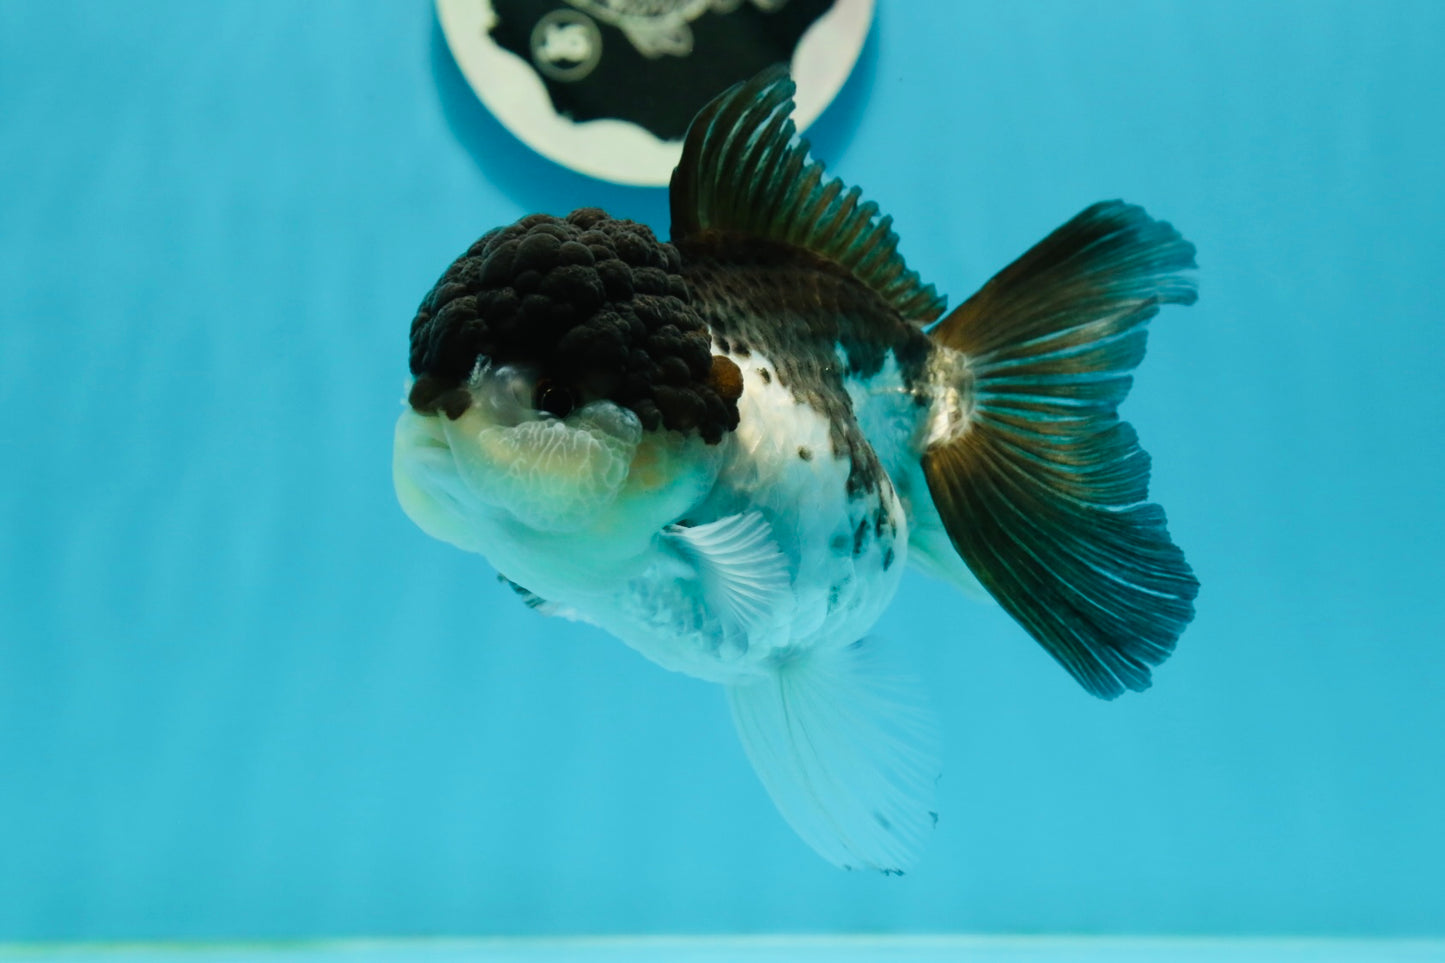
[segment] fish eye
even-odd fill
[[[560,418],[565,418],[573,409],[575,404],[572,391],[564,386],[548,380],[543,380],[537,385],[534,395],[533,407],[537,410],[546,412]]]

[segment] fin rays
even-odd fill
[[[1120,201],[1093,205],[1002,271],[930,333],[965,356],[973,379],[974,410],[962,435],[931,447],[924,457],[925,476],[954,545],[984,586],[1090,692],[1108,698],[1149,687],[1151,668],[1167,658],[1192,615],[1198,583],[1168,534],[1163,509],[1147,502],[1150,461],[1132,429],[1115,411],[1133,383],[1129,372],[1143,359],[1146,341],[1143,325],[1165,303],[1191,303],[1195,296],[1192,281],[1178,273],[1193,267],[1193,248],[1169,226]]]
[[[663,535],[695,564],[707,595],[735,625],[749,635],[766,630],[787,606],[790,582],[787,562],[773,539],[771,527],[760,513],[750,512],[698,526],[670,526]]]
[[[919,687],[880,662],[873,639],[840,648],[813,650],[776,666],[768,678],[729,687],[729,700],[739,737],[760,778],[782,815],[805,842],[838,867],[902,874],[916,861],[936,818],[933,799],[939,768],[936,722]]]
[[[861,201],[861,190],[825,176],[824,164],[808,158],[808,141],[799,138],[792,118],[794,85],[783,66],[775,66],[719,95],[698,114],[688,131],[681,159],[671,179],[670,196],[673,240],[682,240],[711,230],[738,233],[792,244],[839,263],[890,303],[905,319],[924,326],[942,315],[946,302],[931,285],[923,285],[916,271],[909,270],[898,251],[891,216],[878,217],[878,205]]]

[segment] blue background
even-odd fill
[[[1203,583],[1198,619],[1148,695],[1091,700],[1001,613],[913,575],[880,627],[926,676],[947,724],[943,817],[925,863],[903,880],[841,873],[816,858],[777,817],[737,745],[720,690],[655,668],[598,631],[527,612],[479,560],[427,539],[401,515],[389,486],[391,428],[404,392],[406,327],[417,302],[447,262],[485,229],[529,212],[598,204],[666,229],[663,194],[596,183],[539,160],[491,120],[459,79],[426,3],[73,3],[9,0],[0,6],[0,935],[0,940],[375,934],[801,930],[1445,934],[1445,674],[1441,482],[1445,351],[1438,288],[1445,247],[1445,6],[1434,2],[884,2],[851,84],[814,131],[818,153],[895,215],[909,260],[957,301],[1039,237],[1092,200],[1123,195],[1176,224],[1200,249],[1202,301],[1161,315],[1127,412],[1156,460],[1154,488]]]

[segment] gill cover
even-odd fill
[[[513,426],[487,424],[475,408],[455,420],[439,419],[462,480],[478,500],[492,506],[503,507],[527,527],[543,531],[568,531],[581,527],[614,499],[627,477],[629,464],[643,433],[636,416],[608,402],[593,402],[564,420],[548,418],[532,420]]]
[[[608,402],[594,402],[573,413],[568,419],[533,418],[509,425],[488,418],[488,406],[473,404],[456,419],[407,411],[402,414],[396,430],[393,473],[399,501],[407,515],[428,534],[463,548],[484,553],[498,525],[521,526],[540,532],[573,532],[596,520],[617,498],[628,478],[630,466],[643,434],[635,415]]]

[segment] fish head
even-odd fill
[[[720,466],[724,439],[736,426],[740,384],[732,361],[712,354],[710,332],[693,307],[674,247],[658,242],[647,227],[587,208],[562,219],[537,214],[486,235],[450,267],[423,301],[411,328],[411,388],[395,434],[394,477],[401,506],[425,532],[491,558],[506,544],[561,544],[534,535],[591,536],[567,543],[581,552],[586,544],[606,544],[613,553],[630,550],[682,515],[711,489]]]

